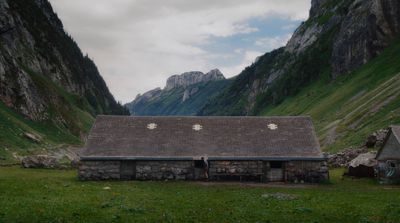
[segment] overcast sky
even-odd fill
[[[164,87],[167,77],[189,71],[201,71],[205,72],[218,67],[227,78],[239,74],[241,70],[252,63],[256,57],[285,44],[297,26],[308,17],[308,12],[311,0],[130,0],[50,0],[55,10],[63,22],[66,30],[77,41],[83,52],[88,54],[95,62],[116,99],[125,103],[133,100],[138,93],[143,93],[157,87]]]

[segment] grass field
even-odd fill
[[[43,170],[22,169],[18,167],[0,168],[0,222],[400,222],[400,187],[383,186],[370,179],[356,180],[348,178],[341,179],[343,170],[339,169],[331,172],[332,184],[313,186],[280,186],[233,184],[209,184],[190,182],[82,182],[77,180],[75,171]],[[272,198],[264,198],[263,195],[277,192],[297,196],[296,200],[279,200]],[[109,186],[109,190],[103,189]]]

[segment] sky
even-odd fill
[[[136,95],[158,87],[164,88],[167,77],[189,71],[198,71],[207,72],[215,68],[219,68],[227,78],[238,75],[245,67],[251,65],[258,56],[285,45],[298,25],[307,18],[311,0],[153,0],[50,0],[54,9],[63,22],[65,29],[76,41],[84,53],[94,60],[112,93],[119,102],[126,103],[132,101]]]

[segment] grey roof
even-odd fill
[[[399,143],[400,141],[400,126],[391,126],[391,128],[392,132],[398,141]]]
[[[86,146],[81,153],[81,159],[87,160],[92,159],[138,159],[196,159],[203,156],[209,159],[299,159],[323,159],[318,140],[310,117],[151,117],[119,116],[98,116],[88,138]]]
[[[381,159],[381,155],[383,152],[386,146],[389,139],[390,139],[391,135],[393,135],[395,140],[400,144],[400,126],[396,125],[392,125],[391,127],[390,125],[390,129],[385,139],[383,144],[379,150],[378,151],[377,156],[376,154],[376,159],[379,160]]]

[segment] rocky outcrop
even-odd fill
[[[92,114],[122,114],[127,111],[115,101],[93,62],[88,56],[84,56],[78,46],[68,34],[64,31],[62,23],[54,12],[48,0],[25,1],[21,0],[0,0],[0,99],[4,104],[31,119],[36,121],[43,120],[52,120],[66,126],[70,124],[63,113],[70,109],[67,94],[77,99],[82,107]]]
[[[197,71],[187,72],[180,75],[174,75],[169,78],[168,78],[166,86],[163,90],[170,90],[174,88],[180,87],[184,87],[185,88],[191,85],[213,81],[221,80],[225,79],[223,74],[217,69],[215,69],[205,74],[201,72]]]
[[[332,74],[334,78],[341,74],[346,73],[355,69],[366,63],[380,53],[384,49],[389,46],[390,42],[400,33],[400,2],[397,0],[356,0],[347,9],[348,13],[342,18],[340,29],[333,43],[332,62]]]
[[[182,100],[182,102],[184,102],[189,99],[199,91],[199,88],[197,87],[196,87],[189,89],[185,89],[184,94]]]

